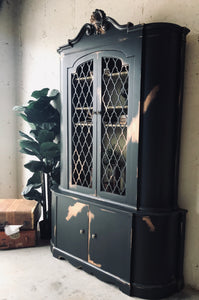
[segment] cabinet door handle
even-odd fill
[[[80,229],[80,233],[81,235],[85,233],[85,230],[84,229]]]
[[[92,239],[96,239],[97,238],[97,234],[92,234]]]

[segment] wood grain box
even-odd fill
[[[0,231],[0,250],[3,249],[10,249],[26,247],[32,247],[36,245],[36,230],[24,230],[10,236],[7,236],[4,231]]]
[[[39,203],[33,200],[17,199],[0,199],[0,225],[2,226],[7,224],[8,225],[23,225],[22,230],[34,229],[37,222],[38,222],[40,215],[40,208]]]

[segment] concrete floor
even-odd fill
[[[0,300],[42,300],[46,299],[51,300],[128,300],[139,299],[130,297],[124,294],[116,287],[112,285],[104,283],[93,276],[88,274],[81,270],[77,269],[66,261],[57,259],[53,257],[50,251],[49,245],[44,245],[31,248],[27,248],[12,250],[0,250]],[[187,299],[190,300],[199,300],[199,292],[195,292],[191,290],[184,290],[184,291],[166,299],[173,300]]]

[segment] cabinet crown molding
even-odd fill
[[[59,54],[61,52],[63,48],[65,49],[73,47],[75,44],[79,42],[84,35],[90,36],[91,35],[99,35],[106,34],[106,33],[111,26],[112,26],[118,30],[126,30],[127,32],[131,30],[134,26],[135,25],[130,22],[126,23],[128,24],[121,25],[112,18],[108,16],[106,16],[106,14],[103,10],[97,9],[92,13],[90,20],[90,23],[87,23],[83,25],[81,29],[77,35],[74,39],[69,39],[67,44],[61,47],[57,50]]]

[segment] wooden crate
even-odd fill
[[[33,200],[17,199],[0,199],[0,223],[2,226],[6,224],[11,225],[23,225],[22,229],[24,230],[33,229],[36,227],[35,226],[39,219],[40,215],[40,207],[37,202]]]
[[[7,236],[4,231],[0,231],[0,249],[9,249],[27,247],[32,247],[36,245],[36,230],[23,230],[25,231],[20,231],[20,232],[10,236]]]

